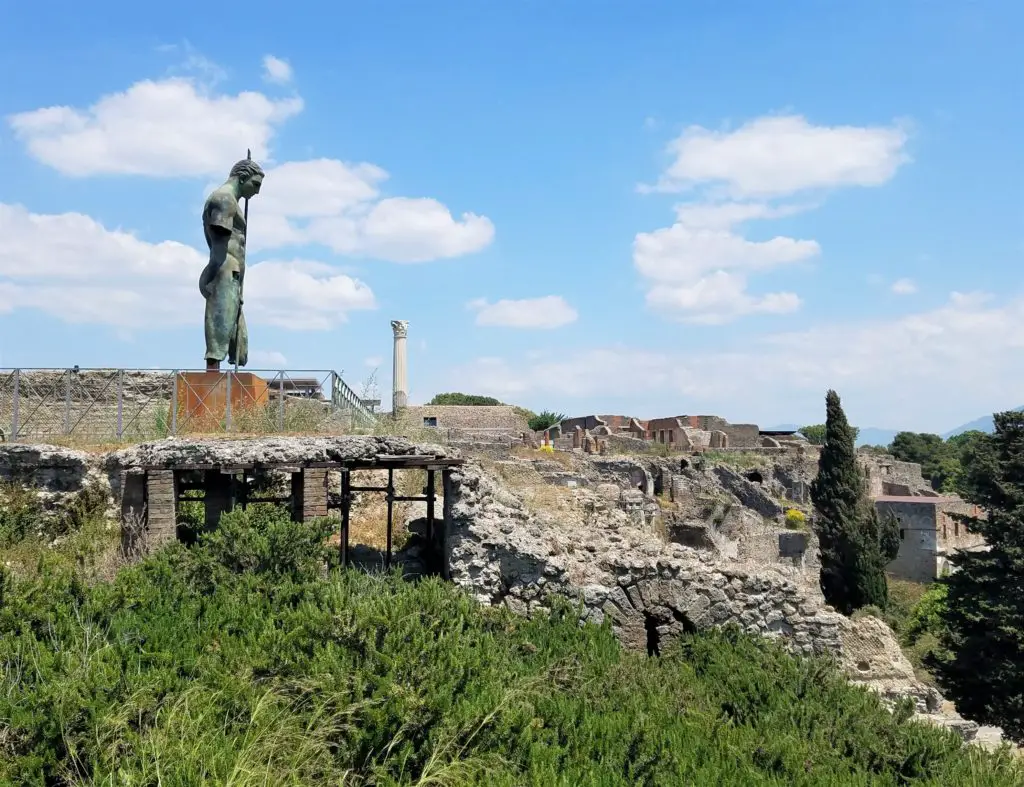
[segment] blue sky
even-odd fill
[[[200,367],[203,301],[196,282],[206,257],[200,218],[202,200],[250,146],[267,171],[263,192],[252,204],[246,300],[253,368],[339,369],[356,389],[375,367],[385,402],[390,392],[391,319],[409,319],[410,399],[417,403],[444,389],[486,393],[536,409],[657,416],[701,412],[764,424],[821,421],[825,389],[836,387],[854,424],[941,432],[978,415],[1024,404],[1024,226],[1020,185],[1024,174],[1024,58],[1016,47],[1024,6],[1010,2],[862,2],[857,4],[732,2],[725,11],[697,2],[407,2],[307,6],[251,2],[214,19],[209,4],[50,4],[45,14],[24,4],[5,9],[0,42],[0,366]]]

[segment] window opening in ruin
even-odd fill
[[[674,430],[669,430],[668,433],[668,443],[671,444],[674,442]]]
[[[900,534],[900,539],[901,541],[905,539],[905,529],[901,528],[899,532]]]
[[[660,656],[660,633],[658,629],[659,622],[656,617],[648,613],[645,613],[645,623],[647,650],[648,657],[656,656]]]
[[[944,540],[948,538],[948,535],[947,526],[944,522],[943,526],[942,531],[943,538]]]
[[[959,520],[954,520],[954,534],[957,538],[960,534],[959,529]]]
[[[763,475],[759,471],[755,470],[749,472],[744,476],[753,483],[763,484],[764,480]]]
[[[437,417],[423,417],[423,427],[437,427]]]

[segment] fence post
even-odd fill
[[[20,369],[14,369],[14,376],[13,399],[11,434],[11,441],[16,442],[18,438],[19,422],[20,388]]]
[[[179,374],[177,368],[173,372],[171,404],[171,417],[170,432],[171,436],[175,436],[177,432],[178,400],[178,380]]]
[[[65,397],[64,408],[63,431],[65,436],[70,435],[71,401],[71,383],[72,371],[68,368],[65,372],[66,377],[65,382]]]
[[[119,368],[118,372],[117,395],[117,439],[120,443],[123,435],[123,392],[124,370]]]
[[[284,429],[285,408],[284,393],[284,370],[279,371],[278,386],[279,397],[278,418],[278,431],[283,433]]]
[[[232,409],[231,395],[232,391],[231,380],[232,372],[229,370],[226,374],[226,400],[225,423],[225,432],[231,433]]]

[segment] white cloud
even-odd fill
[[[291,66],[287,61],[268,54],[264,56],[263,60],[264,74],[264,79],[269,82],[279,84],[287,84],[293,79],[293,70]]]
[[[748,221],[785,218],[814,208],[813,202],[772,204],[771,198],[791,197],[808,190],[842,186],[874,186],[886,182],[905,160],[906,131],[898,125],[892,127],[812,126],[801,116],[760,117],[731,132],[715,132],[694,125],[669,145],[675,159],[656,186],[640,190],[669,191],[700,190],[694,200],[675,207],[676,221],[672,226],[635,235],[632,261],[648,286],[647,305],[673,318],[690,323],[721,324],[749,314],[785,314],[799,309],[802,300],[793,292],[747,293],[749,275],[817,258],[822,251],[817,241],[780,236],[754,242],[740,234],[738,227]]]
[[[257,92],[246,91],[233,95],[218,95],[191,78],[175,77],[157,81],[147,80],[135,83],[123,92],[106,95],[86,109],[63,106],[53,106],[11,115],[7,119],[14,133],[33,157],[67,175],[78,177],[105,174],[122,174],[173,177],[217,175],[225,178],[232,163],[244,157],[247,147],[258,161],[266,158],[276,127],[302,110],[304,102],[298,97],[273,100]]]
[[[127,174],[172,177],[197,176],[216,177],[215,187],[225,179],[231,166],[250,147],[254,158],[267,164],[269,144],[278,126],[304,108],[301,97],[273,100],[258,92],[216,95],[207,84],[179,76],[157,81],[140,81],[123,92],[105,96],[87,109],[57,106],[11,115],[7,121],[32,156],[67,175]],[[448,207],[433,198],[382,197],[380,187],[389,174],[376,165],[323,158],[267,166],[266,186],[251,206],[250,251],[320,244],[337,253],[408,263],[461,256],[485,248],[495,237],[491,219],[468,211],[454,217]],[[263,62],[268,76],[280,80],[291,74],[287,62],[268,55]]]
[[[715,131],[699,126],[690,126],[668,146],[675,159],[654,188],[663,191],[683,191],[699,185],[714,184],[722,186],[731,196],[764,198],[791,194],[806,190],[848,186],[878,186],[890,180],[900,165],[910,160],[904,149],[909,136],[904,126],[815,126],[799,115],[759,117],[732,131]]]
[[[663,403],[657,411],[634,413],[643,417],[674,414],[682,400],[685,412],[721,414],[735,421],[753,421],[767,424],[822,415],[825,391],[831,386],[840,392],[849,416],[854,423],[919,430],[943,430],[997,408],[1019,406],[1024,383],[1024,296],[1000,303],[985,294],[954,294],[939,308],[894,319],[818,325],[805,331],[770,335],[716,352],[661,353],[620,346],[570,352],[563,348],[521,359],[486,358],[453,370],[450,377],[464,387],[509,400],[532,394],[603,401],[617,397]]]
[[[488,217],[466,212],[456,219],[447,207],[433,198],[380,197],[380,186],[388,177],[388,173],[376,165],[365,163],[353,164],[330,159],[286,163],[268,170],[263,191],[251,206],[251,249],[278,248],[312,243],[324,245],[337,253],[404,263],[418,263],[460,256],[478,251],[490,244],[494,236],[494,226]]]
[[[577,311],[560,296],[546,296],[537,298],[514,300],[504,299],[490,304],[484,299],[478,299],[467,304],[468,308],[477,312],[476,324],[480,326],[521,328],[530,329],[553,329],[572,323],[579,317]]]
[[[198,278],[207,260],[206,255],[187,245],[171,241],[148,243],[123,230],[108,230],[92,218],[78,213],[51,215],[32,214],[20,206],[0,204],[0,309],[34,308],[73,323],[96,323],[128,328],[154,328],[202,324],[203,300],[198,289]],[[320,262],[270,260],[247,266],[245,296],[247,320],[253,324],[272,325],[288,329],[324,330],[345,321],[347,311],[376,308],[370,287]]]
[[[747,275],[811,259],[821,253],[818,242],[778,236],[765,241],[750,241],[735,232],[732,226],[747,220],[769,218],[797,212],[798,206],[773,207],[758,203],[698,203],[677,207],[677,222],[670,227],[635,235],[633,252],[634,265],[649,285],[646,301],[653,309],[686,322],[705,324],[723,324],[744,315],[759,313],[780,314],[797,310],[802,302],[795,293],[783,292],[754,296],[746,293]]]
[[[812,205],[798,205],[794,204],[774,206],[761,202],[705,202],[685,203],[675,207],[678,224],[689,229],[705,229],[726,230],[750,220],[780,218],[792,215],[811,209]]]
[[[714,325],[725,324],[740,316],[759,313],[770,314],[782,314],[794,312],[801,306],[801,300],[796,294],[786,292],[772,293],[761,296],[752,296],[746,293],[746,278],[741,275],[718,271],[701,278],[691,285],[676,286],[656,283],[647,293],[646,300],[649,306],[669,314],[682,314],[685,321],[696,324]]]
[[[908,278],[901,278],[891,284],[891,291],[896,294],[903,295],[907,295],[916,293],[918,288],[915,282]]]
[[[370,368],[374,368],[378,367],[383,363],[383,359],[379,356],[371,356],[364,359],[364,365]]]
[[[286,368],[288,364],[288,360],[281,352],[274,350],[251,350],[249,353],[249,365],[255,367],[261,367],[269,369],[282,369]]]

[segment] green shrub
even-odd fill
[[[578,611],[564,600],[531,620],[477,605],[468,594],[435,578],[414,583],[355,571],[322,573],[321,530],[288,521],[286,514],[227,515],[221,533],[202,537],[194,548],[173,545],[108,581],[86,586],[72,571],[50,570],[29,581],[4,579],[0,591],[0,782],[26,784],[222,785],[279,784],[556,786],[689,784],[728,785],[1013,785],[1023,776],[1006,755],[964,750],[955,734],[894,717],[866,690],[850,686],[827,660],[791,658],[779,645],[731,630],[688,636],[657,658],[620,650],[608,626],[578,625]]]
[[[466,394],[458,392],[438,393],[427,403],[430,406],[500,406],[502,402],[492,397],[477,395]]]
[[[5,482],[0,485],[0,548],[5,549],[37,533],[48,527],[45,514],[36,491],[15,483]]]

